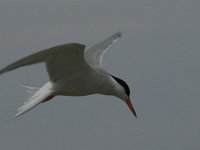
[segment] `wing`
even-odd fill
[[[1,70],[0,69],[0,74],[25,66],[44,62],[46,65],[49,76],[51,80],[54,80],[60,77],[65,74],[70,73],[74,71],[80,71],[80,69],[83,69],[90,68],[85,61],[84,57],[84,53],[85,45],[78,44],[74,43],[70,44],[66,44],[58,46],[53,47],[36,53],[21,59],[7,66]]]
[[[90,49],[86,50],[84,55],[85,57],[86,62],[94,69],[97,68],[101,68],[101,64],[102,58],[105,52],[117,41],[118,41],[118,39],[123,35],[119,32],[118,32],[104,40],[91,47]]]
[[[50,57],[46,62],[46,64],[47,70],[51,80],[54,80],[68,76],[73,76],[80,72],[91,70],[91,68],[86,62],[84,58],[84,53],[85,45],[77,44],[66,44],[68,45],[63,45],[53,48],[55,53],[50,55]]]

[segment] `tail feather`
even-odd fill
[[[22,84],[18,84],[21,86],[27,89],[26,92],[35,92],[40,89],[38,88],[40,87],[35,87]]]
[[[26,88],[26,92],[28,93],[28,97],[31,97],[40,89],[39,87],[35,87],[22,84],[18,84],[21,86],[25,88]],[[32,98],[29,98],[29,100],[24,102],[24,104],[28,103],[31,99]]]
[[[27,101],[23,103],[25,104],[23,105],[19,108],[16,110],[18,111],[16,115],[14,116],[17,117],[29,111],[44,101],[45,99],[53,94],[53,89],[52,91],[53,84],[50,82],[47,83],[42,87],[38,90],[37,89],[39,88],[27,86],[23,85],[22,86],[27,88],[31,91],[36,91],[34,95],[30,97],[31,98]]]

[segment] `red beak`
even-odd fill
[[[137,115],[133,106],[131,102],[129,97],[127,95],[125,98],[125,101],[127,105],[132,112],[137,119]]]

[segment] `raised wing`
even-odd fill
[[[48,73],[51,80],[54,80],[60,77],[65,74],[75,71],[82,69],[89,68],[89,67],[85,61],[84,57],[84,53],[85,45],[78,44],[74,43],[70,44],[66,44],[58,46],[53,47],[36,53],[21,59],[7,66],[1,70],[0,69],[0,74],[25,66],[43,62],[46,64]]]
[[[123,35],[119,32],[118,32],[104,40],[91,47],[90,49],[86,50],[84,55],[85,57],[86,62],[94,69],[97,68],[101,68],[101,64],[102,58],[105,52],[117,41],[118,41],[118,39]]]
[[[91,70],[91,68],[86,62],[84,58],[84,53],[85,45],[77,44],[69,44],[71,45],[66,44],[68,45],[58,46],[54,48],[53,48],[55,53],[53,54],[51,54],[51,56],[46,62],[46,64],[47,70],[51,80],[55,80],[60,78],[64,78],[67,76],[72,76],[77,75],[77,73],[89,70]]]

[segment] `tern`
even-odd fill
[[[117,97],[126,103],[130,110],[131,110],[135,117],[137,117],[135,110],[131,102],[130,97],[130,91],[129,87],[126,82],[121,79],[110,74],[102,68],[102,58],[105,52],[122,36],[121,32],[118,32],[98,43],[85,51],[85,45],[77,43],[70,43],[57,46],[46,49],[33,54],[23,58],[7,66],[0,70],[0,75],[7,72],[24,66],[41,63],[45,63],[46,67],[49,77],[49,81],[40,88],[38,88],[22,85],[30,90],[35,91],[28,101],[24,102],[24,104],[16,111],[18,111],[14,117],[15,118],[27,112],[40,104],[48,101],[52,99],[57,95],[68,96],[84,96],[92,94],[96,94],[111,95]]]

